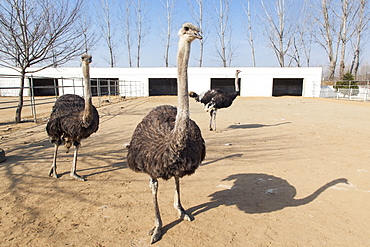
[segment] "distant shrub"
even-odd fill
[[[356,80],[355,82],[354,79],[353,75],[349,72],[345,73],[347,74],[344,74],[341,81],[337,81],[335,85],[333,87],[339,92],[345,95],[352,95],[350,96],[358,95],[359,91],[359,88]]]

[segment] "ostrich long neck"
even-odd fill
[[[235,92],[239,92],[239,83],[238,72],[236,72],[235,77]]]
[[[90,84],[90,78],[89,67],[89,63],[88,63],[84,61],[82,63],[83,77],[84,87],[85,105],[83,117],[83,122],[86,126],[87,125],[91,122],[92,118],[92,100]]]
[[[180,149],[184,148],[187,137],[187,130],[189,118],[189,109],[188,86],[188,78],[187,71],[190,52],[190,42],[186,40],[180,39],[178,49],[177,59],[178,73],[178,103],[177,114],[176,118],[175,125],[173,132],[175,138],[172,139],[176,148]]]

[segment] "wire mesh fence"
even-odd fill
[[[341,99],[349,100],[366,101],[370,101],[370,86],[369,81],[348,81],[348,83],[344,83],[347,85],[340,85],[336,82],[334,82],[322,83],[325,84],[321,86],[320,97],[328,98]]]
[[[22,90],[24,96],[23,109],[28,107],[32,113],[33,121],[37,123],[37,108],[48,104],[52,105],[59,96],[66,94],[76,94],[84,97],[82,78],[53,78],[28,76],[25,81],[25,85]],[[129,97],[141,97],[145,96],[145,89],[141,82],[135,81],[128,81],[116,79],[98,78],[91,78],[91,90],[94,104],[99,107],[106,103],[113,103]],[[20,77],[11,75],[0,75],[0,114],[10,114],[9,110],[17,108],[19,104],[20,87],[14,85],[19,85]]]

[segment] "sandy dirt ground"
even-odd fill
[[[159,202],[164,225],[164,233],[162,239],[152,246],[285,246],[370,246],[370,157],[369,142],[370,104],[314,98],[289,97],[269,98],[248,98],[238,97],[230,108],[219,111],[217,118],[218,132],[209,132],[208,127],[209,117],[200,104],[191,99],[191,117],[200,127],[207,146],[206,159],[194,174],[181,180],[182,205],[196,218],[191,222],[179,220],[173,207],[174,181],[159,181]],[[69,175],[73,152],[67,153],[60,149],[58,161],[58,172],[61,176],[57,180],[47,176],[52,160],[53,148],[45,132],[45,122],[16,124],[4,123],[9,114],[0,113],[0,147],[6,151],[7,161],[0,163],[0,246],[149,246],[150,238],[147,233],[154,223],[154,215],[148,175],[131,171],[126,164],[127,144],[137,123],[155,106],[163,104],[176,105],[176,97],[151,97],[128,100],[98,108],[102,122],[99,131],[82,142],[77,169],[79,174],[86,177],[88,181],[82,182],[71,179]],[[45,119],[50,111],[49,105],[45,111]]]

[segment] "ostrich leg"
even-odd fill
[[[179,177],[176,176],[175,179],[176,187],[175,191],[174,204],[175,209],[177,209],[179,214],[179,217],[186,220],[191,221],[193,220],[193,218],[190,214],[189,216],[184,209],[181,204],[180,197],[180,188]]]
[[[54,145],[54,154],[53,163],[50,169],[49,174],[50,177],[58,178],[58,176],[56,170],[56,164],[57,154],[60,143],[56,142]]]
[[[212,109],[210,112],[210,126],[209,128],[211,132],[213,130],[216,131],[216,119],[217,109]]]
[[[155,226],[149,231],[149,235],[152,235],[151,241],[151,245],[152,244],[156,242],[161,238],[162,234],[161,230],[162,228],[162,222],[158,205],[157,197],[158,187],[158,183],[157,179],[150,178],[150,187],[152,191],[154,207],[155,211]]]
[[[210,112],[210,119],[209,130],[212,131],[213,130],[212,126],[213,118],[213,114],[214,110],[212,109]]]
[[[213,117],[214,131],[216,131],[216,119],[217,109],[215,109],[213,113]]]
[[[74,155],[74,157],[71,170],[70,176],[80,181],[85,181],[85,179],[81,176],[77,175],[76,171],[77,161],[77,156],[80,145],[80,143],[76,141],[72,144],[75,146]]]

